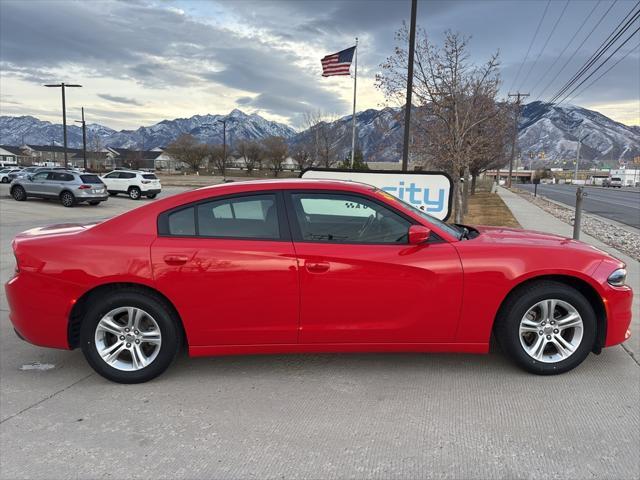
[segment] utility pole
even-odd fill
[[[48,87],[61,88],[62,96],[62,102],[63,124],[63,134],[64,156],[64,167],[67,168],[68,164],[67,139],[66,113],[65,87],[83,87],[78,84],[66,84],[63,82],[59,84],[47,84],[43,86]]]
[[[404,137],[402,159],[402,171],[406,172],[408,169],[408,154],[410,135],[411,106],[412,100],[413,77],[415,48],[416,26],[417,4],[417,0],[412,0],[411,7],[410,33],[409,42],[408,62],[407,85],[405,111],[404,126]]]
[[[576,159],[576,163],[574,177],[574,184],[577,184],[579,167],[580,155],[582,141],[587,138],[590,135],[588,134],[578,139],[577,154]]]
[[[219,122],[223,124],[223,177],[223,181],[226,181],[226,162],[227,158],[226,153],[226,119],[224,120],[218,120]]]
[[[86,139],[86,126],[84,114],[84,107],[81,107],[82,115],[82,120],[80,121],[76,121],[76,123],[82,123],[83,141],[83,164],[85,172],[87,170]]]
[[[529,96],[528,92],[525,94],[518,92],[514,94],[509,93],[507,97],[516,97],[515,105],[514,134],[513,132],[512,147],[511,154],[509,164],[509,175],[507,181],[507,187],[511,189],[512,183],[512,179],[513,167],[515,156],[517,140],[518,132],[518,123],[520,111],[521,99]]]

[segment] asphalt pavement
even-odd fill
[[[600,356],[591,355],[579,368],[560,376],[540,377],[519,370],[499,352],[484,355],[408,354],[301,355],[250,356],[191,359],[183,355],[162,377],[142,385],[118,385],[102,379],[89,368],[81,353],[39,348],[17,339],[10,325],[4,291],[0,296],[0,478],[47,478],[328,478],[573,479],[596,478],[635,479],[640,477],[638,449],[640,442],[640,366],[622,347],[606,348]],[[32,226],[106,218],[151,200],[132,201],[118,196],[97,207],[79,206],[67,210],[58,203],[34,200],[18,203],[7,197],[7,188],[0,187],[0,277],[3,283],[10,277],[14,265],[9,243],[15,234]],[[166,195],[180,190],[167,188]]]
[[[583,201],[583,207],[584,211],[610,219],[640,229],[640,188],[635,187],[611,188],[606,188],[595,186],[586,186],[585,190],[587,194]],[[568,184],[539,184],[538,193],[550,199],[575,207],[577,186]],[[534,184],[519,184],[515,187],[534,192]]]

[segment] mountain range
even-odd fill
[[[584,138],[581,150],[582,165],[616,166],[622,161],[628,161],[640,155],[640,127],[623,125],[595,111],[575,106],[562,106],[533,102],[523,106],[519,124],[518,145],[527,167],[531,161],[534,167],[561,165],[565,161],[575,159],[579,138]],[[283,136],[292,147],[304,141],[312,134],[309,130],[298,132],[284,124],[267,120],[257,114],[248,114],[236,109],[225,115],[202,115],[163,121],[151,126],[119,131],[97,124],[87,124],[89,147],[95,146],[97,140],[101,146],[149,150],[153,148],[166,146],[182,134],[191,134],[204,143],[223,143],[223,121],[226,125],[227,144],[233,145],[238,140],[257,140],[270,136]],[[367,161],[398,161],[401,155],[403,128],[401,109],[388,107],[379,110],[371,109],[356,113],[358,145]],[[31,116],[0,116],[0,144],[18,146],[26,143],[36,145],[62,144],[62,125],[40,120]],[[348,115],[331,122],[332,137],[338,139],[335,146],[339,158],[345,158],[350,150],[352,117]],[[68,125],[68,146],[75,148],[82,147],[82,129],[75,125]],[[530,151],[535,160],[530,160]]]

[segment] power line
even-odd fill
[[[550,99],[549,103],[553,103],[559,98],[577,82],[615,43],[631,26],[636,19],[640,16],[640,12],[634,13],[632,17],[622,25],[640,2],[640,0],[628,15],[624,18],[607,38],[589,58],[577,73]]]
[[[621,44],[594,70],[576,86],[558,103],[560,103],[567,99],[570,95],[594,75],[599,70],[627,43],[632,39],[634,35],[640,31],[640,26],[630,35],[624,40],[622,44]]]
[[[533,37],[527,50],[525,57],[523,61],[520,65],[516,75],[509,89],[510,91],[517,82],[520,75],[522,69],[527,60],[530,53],[532,47],[536,39],[539,32],[541,26],[546,16],[551,0],[548,0],[546,5],[542,16],[538,24]]]
[[[598,81],[610,71],[614,68],[625,59],[632,53],[640,49],[640,42],[635,47],[631,49],[623,56],[606,70],[596,78],[577,93],[577,94],[573,95],[573,98],[579,97],[580,95]],[[558,102],[558,104],[562,103],[566,98],[561,101],[562,102]]]
[[[559,16],[553,26],[541,50],[540,51],[524,77],[520,86],[520,89],[529,77],[535,66],[542,55],[546,49],[548,45],[550,40],[555,32],[557,27],[559,23],[563,17],[567,9],[570,0],[566,0],[565,4]]]
[[[541,98],[548,89],[555,81],[558,77],[570,63],[578,52],[586,42],[591,36],[596,29],[602,22],[617,2],[617,0],[615,0],[604,13],[600,18],[597,23],[593,26],[591,30],[572,54],[569,58],[563,65],[553,78],[548,82],[537,98]]]
[[[518,124],[520,112],[521,100],[530,95],[527,93],[522,93],[518,92],[514,94],[509,93],[507,97],[516,97],[515,104],[514,124],[514,128],[512,140],[512,146],[510,159],[509,164],[509,175],[507,181],[507,187],[511,189],[512,181],[513,165],[515,160],[516,148],[518,132]]]
[[[582,30],[595,11],[599,6],[603,0],[598,0],[598,1],[587,16],[582,22],[579,28],[578,28],[564,48],[556,58],[552,64],[547,70],[539,79],[536,83],[532,91],[535,91],[544,78],[552,71],[556,64],[564,54],[569,47],[573,42],[577,36]],[[539,94],[536,98],[536,101],[540,96]]]

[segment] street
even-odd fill
[[[585,190],[586,196],[583,201],[583,210],[636,228],[640,228],[640,189],[631,187],[617,188],[605,188],[594,186],[587,186]],[[575,208],[576,194],[576,186],[565,184],[539,184],[537,190],[539,194]],[[518,184],[517,188],[534,192],[534,184]]]
[[[183,354],[163,376],[143,385],[114,385],[92,372],[79,350],[71,352],[36,347],[18,339],[10,325],[4,291],[0,297],[0,477],[5,478],[370,478],[505,478],[601,478],[636,479],[640,474],[637,446],[640,442],[640,370],[635,360],[620,346],[605,349],[600,356],[590,355],[580,367],[564,375],[543,377],[522,372],[498,351],[485,355],[413,354],[290,355],[189,358]],[[119,195],[96,207],[81,205],[68,209],[53,201],[31,200],[19,203],[10,198],[4,184],[0,188],[0,275],[3,285],[12,274],[14,263],[10,243],[15,234],[30,227],[54,223],[85,222],[106,218],[152,200],[133,201]],[[160,196],[174,194],[186,188],[168,187]]]

